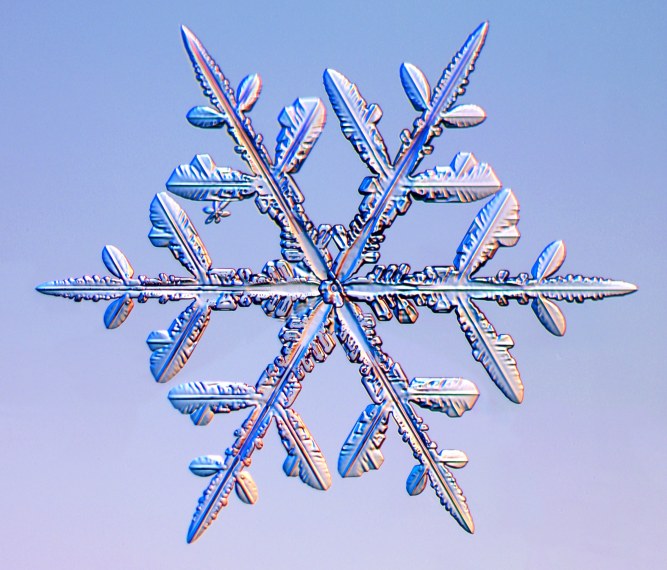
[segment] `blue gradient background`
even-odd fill
[[[7,568],[339,568],[659,568],[667,560],[665,412],[665,254],[666,10],[664,2],[344,2],[330,4],[197,2],[181,3],[4,2],[0,43],[3,201],[2,212],[2,394],[0,398],[0,566]],[[522,407],[507,402],[475,362],[454,318],[424,311],[415,327],[383,322],[379,329],[388,350],[410,375],[464,376],[477,382],[482,394],[474,411],[458,421],[427,413],[433,436],[442,446],[466,450],[471,463],[456,475],[469,500],[478,530],[472,537],[461,530],[429,491],[414,499],[405,494],[404,481],[412,465],[411,453],[392,428],[382,469],[358,479],[335,478],[331,490],[320,494],[281,473],[284,451],[273,431],[251,467],[261,498],[252,509],[234,500],[200,541],[186,546],[185,533],[204,483],[186,470],[193,456],[224,451],[243,416],[218,417],[207,429],[196,428],[166,402],[169,385],[155,385],[148,371],[147,332],[167,326],[182,306],[141,305],[119,331],[106,331],[101,323],[104,306],[43,297],[33,290],[37,282],[103,271],[99,253],[106,242],[120,246],[139,273],[182,272],[167,251],[153,248],[148,241],[148,206],[174,167],[205,151],[221,165],[241,166],[225,133],[194,130],[183,117],[191,106],[205,103],[180,42],[179,25],[185,23],[196,32],[234,83],[251,71],[262,74],[265,90],[251,117],[272,147],[279,109],[299,96],[326,96],[320,78],[326,66],[341,70],[386,111],[380,127],[394,154],[400,132],[415,116],[400,86],[397,69],[403,60],[420,65],[433,83],[468,34],[485,18],[492,22],[488,40],[464,101],[483,105],[490,118],[479,128],[444,134],[426,165],[447,164],[456,151],[465,150],[490,163],[520,199],[522,240],[515,249],[502,249],[486,270],[527,271],[545,244],[562,237],[569,248],[564,270],[637,282],[641,291],[631,297],[564,307],[570,329],[562,340],[545,333],[528,307],[483,306],[499,331],[511,333],[527,391]],[[254,381],[278,349],[278,324],[256,308],[216,314],[189,365],[175,382],[206,379]],[[355,211],[364,170],[328,107],[330,123],[298,177],[310,215],[316,223],[347,223]],[[339,349],[307,379],[297,406],[335,470],[337,451],[367,400],[356,371]],[[479,205],[417,205],[389,231],[383,262],[408,262],[414,267],[448,263]],[[232,206],[232,216],[216,227],[205,227],[197,204],[183,203],[199,227],[218,267],[256,267],[279,255],[277,229],[248,202]]]

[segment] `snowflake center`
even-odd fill
[[[334,305],[338,308],[344,304],[344,290],[342,285],[338,279],[332,278],[321,282],[319,289],[325,303]]]

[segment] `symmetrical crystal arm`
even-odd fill
[[[272,420],[276,419],[281,438],[288,452],[288,457],[283,467],[287,475],[299,477],[312,487],[324,489],[330,485],[329,473],[320,450],[300,418],[290,407],[300,390],[303,377],[313,369],[315,361],[323,362],[334,347],[331,305],[317,303],[299,317],[299,311],[287,322],[282,353],[265,369],[254,390],[242,389],[245,395],[241,404],[234,404],[231,410],[252,405],[253,409],[237,433],[237,439],[226,452],[226,459],[214,473],[206,473],[214,476],[200,500],[188,532],[188,542],[196,540],[215,519],[237,483],[242,470],[250,465],[253,451],[262,447],[262,440]],[[235,390],[209,386],[205,382],[179,386],[170,393],[171,402],[184,413],[190,414],[195,424],[208,424],[214,413],[230,412],[229,392]],[[234,401],[240,401],[237,394]]]
[[[468,79],[483,45],[489,25],[484,22],[469,38],[446,70],[432,94],[426,95],[421,117],[415,121],[412,133],[404,131],[403,144],[389,173],[378,176],[365,185],[363,192],[368,195],[364,200],[350,226],[348,236],[348,247],[339,255],[334,264],[334,269],[338,278],[343,281],[352,276],[363,263],[374,262],[379,258],[379,246],[382,240],[382,234],[393,222],[396,217],[405,213],[410,206],[410,198],[403,189],[410,184],[409,178],[423,157],[432,151],[430,141],[442,132],[441,124],[459,95],[464,92]],[[354,85],[337,73],[325,72],[325,84],[334,108],[338,115],[344,132],[364,159],[365,151],[358,138],[350,137],[349,132],[367,132],[379,119],[382,112],[357,114],[345,112],[351,108],[365,108],[365,103]],[[415,81],[403,82],[409,95],[414,92]],[[429,92],[428,84],[422,74],[418,83]],[[346,126],[354,122],[355,130],[346,132]],[[367,139],[375,139],[373,132]],[[359,98],[364,104],[360,107]],[[332,85],[339,87],[333,90]]]
[[[245,107],[243,100],[237,101],[226,79],[213,59],[190,30],[183,26],[183,39],[197,76],[205,92],[220,114],[220,121],[226,125],[229,133],[237,144],[236,149],[250,167],[254,175],[262,180],[256,188],[263,200],[258,200],[258,207],[272,217],[286,235],[289,244],[285,247],[288,261],[303,260],[318,279],[325,279],[328,273],[329,264],[328,253],[316,246],[315,228],[308,218],[301,204],[303,197],[287,172],[298,169],[299,160],[294,157],[307,153],[319,134],[324,123],[324,115],[312,121],[295,119],[295,131],[290,142],[283,146],[281,151],[284,158],[279,161],[278,171],[274,169],[261,137],[254,132],[251,122],[244,112],[252,107]],[[259,94],[260,83],[256,90],[255,100]],[[290,150],[286,147],[293,147],[300,150]]]
[[[399,298],[415,300],[418,305],[427,306],[436,312],[450,311],[459,295],[478,300],[494,301],[503,306],[513,299],[523,305],[538,297],[548,298],[556,301],[579,302],[629,294],[636,290],[636,286],[626,282],[598,277],[589,277],[571,274],[543,279],[531,278],[527,272],[510,278],[508,271],[503,270],[493,277],[464,278],[453,266],[429,266],[421,271],[401,275],[401,267],[409,270],[409,266],[376,266],[368,277],[355,277],[344,284],[347,296],[354,301],[363,301],[372,305],[388,298]]]
[[[378,408],[377,417],[386,417],[390,412],[398,426],[399,432],[410,446],[414,456],[422,467],[421,478],[428,478],[441,502],[463,528],[469,532],[473,532],[475,526],[464,496],[437,449],[437,445],[431,441],[426,432],[427,427],[415,412],[410,403],[411,395],[407,378],[400,366],[380,349],[381,340],[375,333],[372,317],[366,316],[353,304],[347,303],[336,310],[337,314],[336,332],[350,361],[359,364],[364,384],[370,396]],[[377,424],[377,429],[386,424],[386,420]],[[351,453],[350,446],[342,450],[347,454]]]

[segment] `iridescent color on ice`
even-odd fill
[[[625,282],[577,275],[555,276],[565,258],[565,245],[559,240],[546,246],[529,273],[512,276],[504,270],[489,278],[477,274],[500,247],[512,247],[518,242],[519,203],[511,190],[503,188],[492,168],[468,153],[458,153],[448,165],[420,171],[419,164],[433,149],[432,144],[445,130],[470,127],[484,122],[485,112],[476,105],[459,104],[489,28],[484,23],[471,34],[432,89],[419,67],[405,63],[400,70],[401,83],[418,116],[410,130],[403,130],[398,155],[392,160],[379,130],[380,106],[366,102],[356,85],[336,70],[326,70],[323,83],[343,133],[371,171],[358,188],[363,198],[350,225],[314,225],[305,212],[303,196],[294,179],[325,126],[325,107],[319,99],[298,99],[279,113],[280,130],[273,159],[247,116],[261,93],[261,79],[255,74],[244,77],[236,91],[190,29],[182,28],[185,46],[210,107],[194,107],[186,117],[196,127],[227,130],[249,173],[217,166],[209,155],[199,155],[173,172],[166,187],[175,196],[205,203],[206,223],[222,221],[233,202],[249,199],[280,228],[282,259],[269,261],[261,271],[216,268],[192,221],[178,203],[166,193],[157,194],[150,205],[150,240],[156,247],[167,247],[188,272],[188,276],[137,276],[121,250],[106,245],[101,256],[111,276],[88,276],[40,284],[39,292],[78,300],[111,301],[103,318],[108,329],[121,326],[137,302],[191,300],[167,330],[153,331],[148,338],[151,372],[158,382],[167,382],[185,366],[207,326],[211,312],[259,304],[268,316],[286,321],[280,331],[281,352],[261,373],[255,385],[227,382],[193,382],[174,387],[168,395],[173,406],[199,426],[208,424],[215,414],[247,409],[248,414],[226,454],[198,457],[189,466],[194,474],[211,478],[197,506],[188,534],[188,542],[197,539],[211,524],[234,491],[242,502],[254,504],[259,492],[247,468],[274,421],[287,454],[283,472],[321,491],[332,485],[330,472],[320,448],[294,407],[305,377],[340,344],[352,364],[357,364],[371,403],[365,408],[344,443],[337,464],[342,477],[356,477],[383,465],[382,446],[392,420],[417,462],[406,480],[407,493],[417,496],[429,484],[445,507],[463,528],[471,533],[475,527],[466,500],[451,471],[468,463],[463,451],[441,449],[431,440],[416,406],[457,418],[473,407],[480,392],[472,381],[460,378],[411,378],[383,349],[375,321],[395,318],[406,325],[417,321],[419,306],[441,313],[454,312],[477,360],[507,399],[520,404],[525,390],[512,354],[512,337],[498,333],[478,306],[480,301],[529,304],[544,327],[557,336],[565,333],[565,319],[555,301],[580,302],[630,293],[637,288]],[[414,271],[407,265],[378,265],[385,232],[416,201],[458,203],[488,199],[458,246],[451,266],[430,266]]]

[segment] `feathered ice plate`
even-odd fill
[[[166,185],[171,194],[205,203],[206,223],[223,219],[231,202],[253,198],[260,212],[269,216],[281,230],[282,259],[268,262],[261,271],[215,268],[189,216],[167,193],[157,193],[150,207],[150,239],[154,246],[167,247],[190,274],[186,278],[162,274],[155,278],[136,276],[126,257],[114,246],[105,246],[101,257],[112,276],[88,276],[40,284],[38,291],[77,300],[111,300],[103,319],[108,329],[121,326],[137,302],[192,300],[168,329],[150,333],[151,371],[158,382],[170,381],[188,361],[208,324],[211,310],[232,310],[258,303],[268,316],[285,320],[280,334],[281,352],[262,372],[255,386],[228,382],[192,382],[175,387],[168,395],[172,405],[198,425],[207,425],[215,415],[248,408],[249,412],[224,456],[200,456],[189,465],[193,473],[211,479],[198,504],[187,537],[192,542],[209,527],[234,490],[243,502],[254,504],[259,492],[247,468],[273,420],[288,455],[282,469],[316,489],[328,489],[332,479],[321,450],[293,406],[306,375],[332,352],[338,339],[350,362],[357,364],[370,400],[343,445],[337,467],[342,477],[355,477],[383,465],[382,446],[392,417],[417,462],[406,480],[407,493],[417,496],[429,483],[444,506],[464,529],[473,533],[474,525],[466,500],[449,468],[463,468],[468,458],[459,450],[439,450],[414,406],[458,417],[472,408],[479,394],[474,382],[459,378],[411,378],[381,347],[375,320],[364,305],[381,321],[395,317],[404,325],[416,322],[420,305],[437,312],[454,312],[477,360],[508,399],[520,404],[524,389],[511,349],[513,342],[508,334],[498,334],[477,304],[482,301],[530,303],[539,321],[554,335],[565,334],[565,320],[555,301],[579,302],[632,293],[637,287],[621,281],[575,275],[555,276],[565,258],[565,245],[559,240],[546,246],[529,273],[511,277],[505,270],[490,278],[476,275],[501,246],[514,246],[518,240],[519,205],[513,191],[503,188],[491,167],[465,152],[456,155],[450,165],[419,172],[418,167],[444,129],[476,126],[486,118],[483,110],[475,105],[454,105],[464,92],[489,28],[485,22],[471,34],[433,88],[419,68],[406,62],[399,71],[403,86],[418,115],[411,130],[403,130],[398,154],[392,162],[377,126],[383,112],[378,105],[367,103],[356,86],[334,69],[324,72],[324,85],[343,132],[371,172],[359,186],[363,201],[349,226],[313,225],[303,207],[303,196],[293,179],[321,133],[325,123],[325,107],[319,99],[302,98],[281,110],[275,156],[272,160],[248,115],[261,91],[261,79],[255,74],[245,77],[235,93],[218,66],[191,31],[183,27],[183,39],[197,78],[213,107],[194,107],[188,114],[188,121],[200,128],[226,128],[251,174],[216,166],[209,155],[199,155],[173,172]],[[480,211],[458,247],[452,266],[429,266],[415,272],[407,265],[377,265],[385,232],[417,200],[427,202],[469,202],[491,197]],[[363,265],[371,266],[366,275],[359,274]]]

